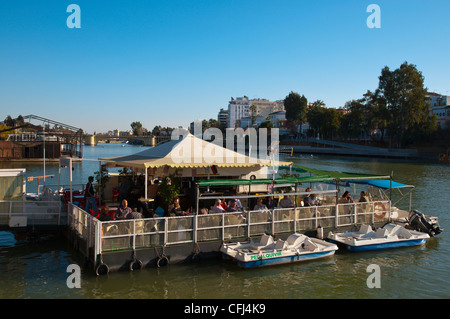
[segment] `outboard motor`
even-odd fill
[[[429,234],[431,238],[442,232],[443,229],[438,225],[437,217],[434,217],[426,215],[417,210],[412,210],[409,215],[408,219],[409,221],[409,225],[412,229]]]

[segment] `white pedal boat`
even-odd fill
[[[334,243],[344,245],[350,251],[358,251],[377,250],[395,248],[415,246],[424,244],[430,236],[428,234],[412,230],[407,229],[403,226],[390,223],[374,231],[370,225],[361,225],[359,231],[338,233],[334,233],[330,232],[328,235],[328,240]]]
[[[338,248],[335,244],[300,234],[294,233],[288,237],[286,241],[279,239],[275,242],[272,236],[268,235],[263,235],[258,243],[254,242],[234,243],[224,243],[220,249],[224,257],[236,260],[239,266],[245,268],[250,268],[271,265],[289,263],[308,260],[321,258],[333,255]]]

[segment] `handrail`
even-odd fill
[[[43,200],[36,201],[32,200],[0,200],[0,206],[4,209],[5,203],[8,207],[7,212],[3,211],[4,210],[0,211],[0,216],[8,216],[8,218],[15,216],[25,216],[31,219],[34,226],[37,220],[48,220],[41,217],[47,217],[56,216],[56,225],[60,225],[61,221],[61,201]]]
[[[183,216],[150,218],[126,220],[109,221],[101,222],[80,208],[71,204],[69,226],[77,231],[81,236],[86,236],[87,248],[92,247],[95,252],[95,257],[104,252],[110,250],[104,248],[104,241],[122,239],[125,246],[117,249],[135,249],[141,247],[156,247],[187,243],[196,243],[211,240],[227,240],[235,238],[243,238],[242,234],[236,233],[235,237],[228,233],[234,229],[245,229],[244,235],[248,238],[265,233],[257,227],[268,227],[273,235],[288,232],[296,232],[302,228],[299,223],[312,223],[307,229],[315,229],[320,225],[330,224],[334,227],[358,224],[361,216],[369,216],[374,223],[375,206],[383,203],[385,218],[390,218],[390,201],[372,201],[374,202],[339,204],[318,206],[287,208],[279,208],[271,210],[252,210],[245,213],[241,212]],[[137,239],[147,237],[145,236],[162,235],[162,240],[157,245],[151,244],[137,245]],[[118,228],[126,229],[128,231],[118,234],[103,234],[103,226],[114,225]],[[198,235],[204,231],[218,231],[220,235],[204,239]],[[200,225],[198,221],[212,220],[215,224],[207,225]],[[181,228],[177,227],[187,220],[190,226]],[[236,216],[235,221],[231,222],[232,216]],[[169,224],[176,226],[169,229]],[[150,225],[151,229],[144,229]],[[75,216],[75,210],[79,215]],[[258,230],[252,230],[254,226]],[[176,239],[172,238],[176,233]],[[277,231],[278,226],[281,230]]]

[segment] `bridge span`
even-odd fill
[[[152,136],[154,135],[146,136],[122,136],[100,135],[84,135],[84,145],[96,146],[100,141],[106,141],[115,143],[119,143],[121,141],[129,141],[131,142],[137,140],[142,142],[144,146],[151,146],[153,147],[171,140],[171,136]]]

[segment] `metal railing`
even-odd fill
[[[36,201],[32,200],[26,201],[20,200],[12,201],[0,200],[0,225],[8,225],[12,227],[40,225],[53,225],[57,226],[61,225],[61,201],[55,201],[51,200],[47,201],[41,200]],[[20,223],[16,225],[10,224],[15,217],[26,217],[25,224]]]
[[[69,207],[68,226],[85,242],[79,249],[87,256],[93,254],[94,261],[101,253],[153,247],[163,247],[180,244],[204,242],[218,240],[224,241],[241,238],[248,238],[266,233],[275,235],[285,233],[313,230],[320,226],[327,228],[337,228],[341,226],[345,226],[386,221],[390,219],[390,201],[375,201],[377,202],[358,203],[289,208],[230,213],[219,213],[199,215],[108,221],[102,222],[87,213],[82,209],[70,203]]]

